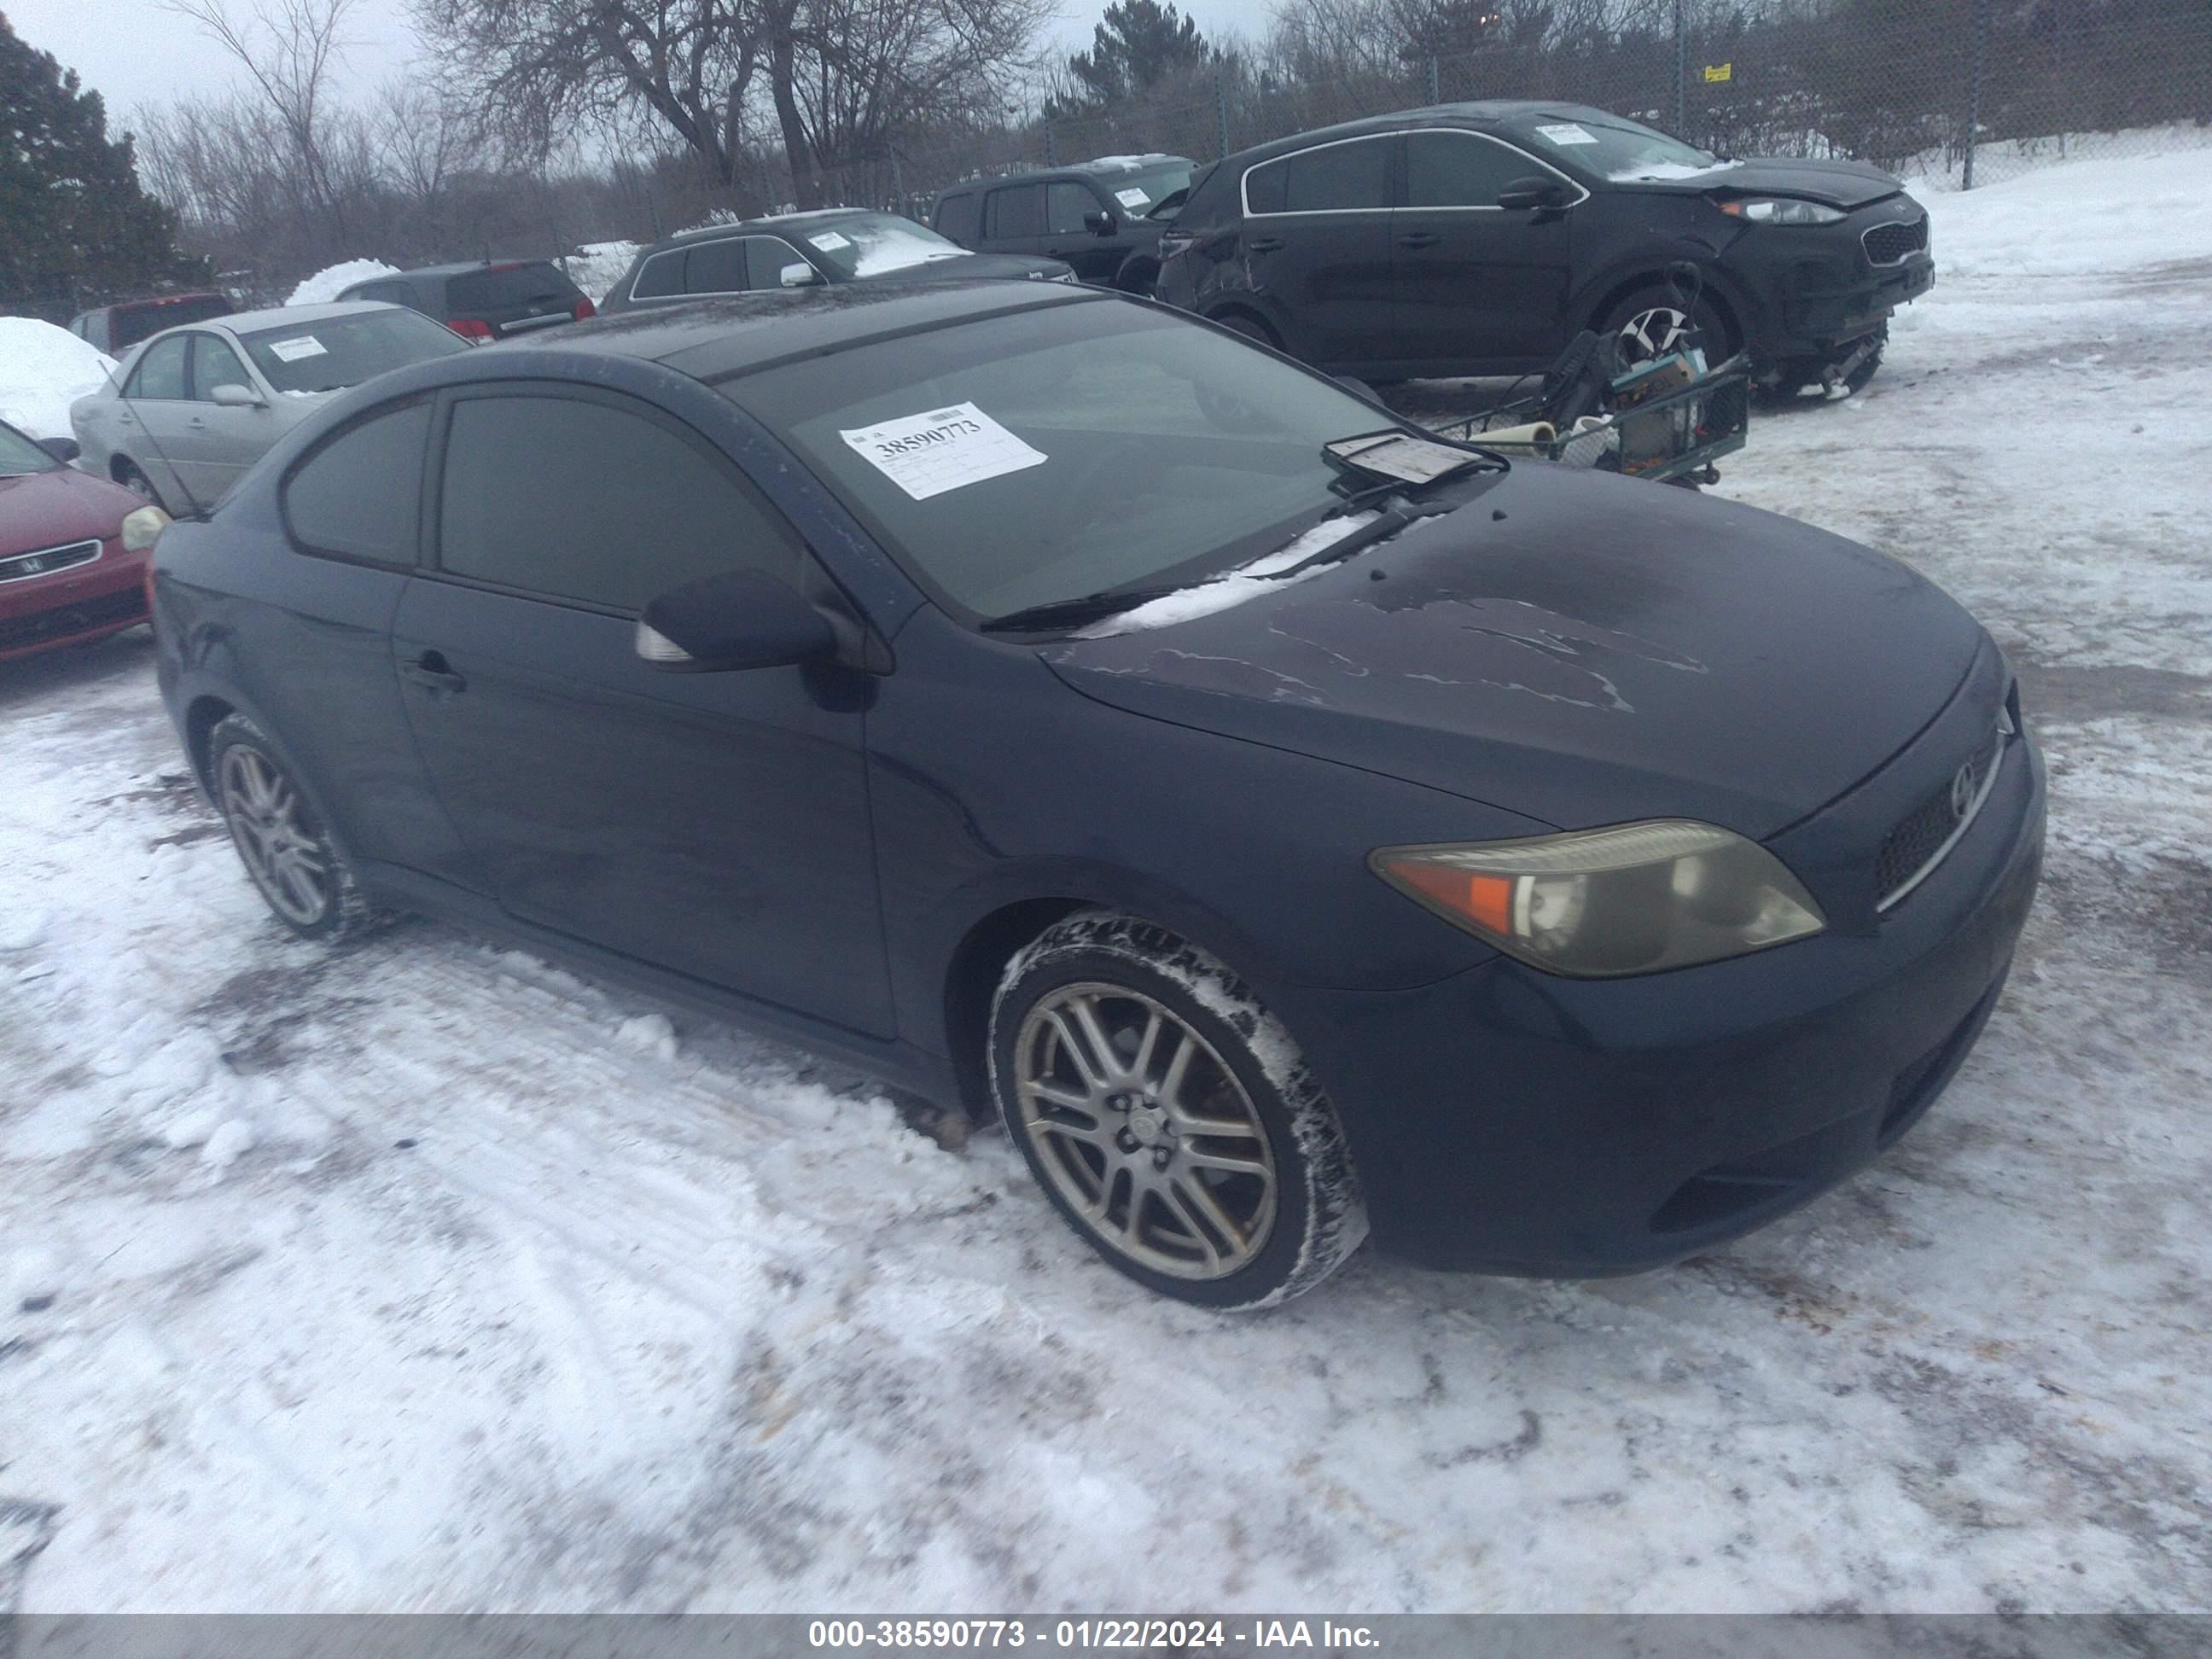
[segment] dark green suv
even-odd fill
[[[969,249],[982,252],[1042,255],[1067,262],[1084,283],[1149,295],[1158,275],[1162,221],[1147,216],[1188,185],[1195,163],[1188,158],[1164,154],[1103,157],[1067,167],[963,183],[940,192],[932,208],[931,224],[939,234]]]

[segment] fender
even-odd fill
[[[1716,295],[1730,313],[1743,336],[1742,345],[1753,350],[1769,331],[1765,308],[1735,275],[1717,263],[1724,251],[1700,236],[1683,235],[1652,239],[1630,254],[1608,263],[1571,295],[1566,306],[1571,328],[1596,327],[1601,308],[1617,291],[1647,282],[1664,285],[1666,265],[1686,259],[1699,266],[1705,289]]]

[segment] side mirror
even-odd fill
[[[822,280],[819,271],[810,264],[802,261],[784,264],[780,270],[780,285],[786,289],[818,284]]]
[[[212,403],[220,407],[229,408],[266,407],[264,400],[246,386],[234,383],[227,383],[215,386],[210,394]]]
[[[838,644],[830,619],[788,585],[762,571],[736,570],[702,578],[658,596],[647,604],[637,628],[635,647],[640,658],[656,667],[675,672],[718,672],[800,665],[833,655]]]
[[[1085,215],[1083,221],[1085,228],[1097,236],[1109,237],[1115,234],[1116,228],[1115,216],[1107,211],[1093,211]]]
[[[1565,204],[1566,191],[1558,179],[1537,176],[1531,176],[1510,182],[1501,191],[1498,203],[1501,209],[1510,210],[1558,208]]]
[[[39,447],[58,462],[65,464],[77,459],[82,453],[80,445],[72,438],[58,438],[38,439]]]

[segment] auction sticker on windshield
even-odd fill
[[[327,349],[318,338],[309,336],[271,342],[269,348],[282,362],[291,362],[327,354]]]
[[[840,429],[843,440],[916,501],[1042,464],[1048,459],[971,403],[963,403],[858,429]]]
[[[1124,207],[1133,210],[1143,209],[1150,199],[1146,191],[1137,188],[1127,188],[1115,191],[1116,198]]]
[[[835,252],[852,246],[849,239],[832,229],[814,233],[809,239],[817,249],[825,252]]]
[[[1564,146],[1598,143],[1598,139],[1577,124],[1566,123],[1539,125],[1535,130],[1539,135],[1554,145]]]

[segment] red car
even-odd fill
[[[121,532],[124,517],[145,505],[137,495],[118,485],[72,469],[56,453],[8,424],[0,422],[0,661],[68,644],[93,641],[148,619],[145,580],[149,551],[126,550]],[[64,453],[75,450],[70,441],[55,441]]]

